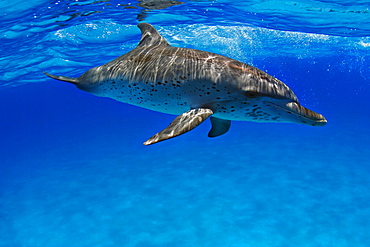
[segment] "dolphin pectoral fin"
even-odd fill
[[[229,120],[222,119],[218,118],[212,116],[210,119],[212,126],[212,127],[208,134],[208,137],[216,137],[224,134],[229,130],[231,125],[231,121]]]
[[[205,108],[199,108],[195,109],[192,109],[176,117],[167,128],[156,134],[142,144],[149,145],[162,141],[178,136],[187,132],[195,128],[196,127],[213,114],[212,110]]]
[[[50,74],[44,71],[43,72],[44,74],[51,78],[58,80],[67,82],[77,85],[79,82],[78,78],[69,77],[65,76],[59,76]]]

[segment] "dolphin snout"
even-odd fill
[[[313,126],[324,126],[327,122],[327,121],[324,116],[320,114],[310,110],[300,105],[299,103],[295,102],[290,102],[286,104],[286,106],[289,110],[290,109],[296,114],[303,118],[302,122]],[[307,120],[307,122],[303,121],[306,120]]]

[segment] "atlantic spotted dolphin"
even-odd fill
[[[80,89],[98,96],[107,97],[123,102],[160,112],[178,115],[168,127],[156,134],[146,141],[143,145],[149,145],[178,136],[193,129],[210,117],[212,127],[207,136],[212,137],[219,136],[229,131],[231,120],[261,122],[285,122],[296,123],[314,126],[324,126],[327,121],[323,116],[300,105],[297,97],[289,87],[281,81],[254,67],[221,55],[199,50],[184,48],[173,47],[160,35],[154,27],[146,23],[140,23],[138,26],[142,33],[141,40],[136,48],[112,61],[89,70],[77,78],[53,75],[43,72],[49,77],[74,84]]]

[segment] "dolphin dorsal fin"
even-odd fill
[[[139,44],[138,47],[155,46],[169,46],[169,45],[165,39],[161,36],[153,26],[147,23],[141,23],[137,25],[140,29],[142,33],[142,36]]]

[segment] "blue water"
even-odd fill
[[[0,2],[0,50],[0,245],[5,247],[126,246],[152,247],[221,246],[266,247],[361,247],[370,246],[370,82],[370,1],[229,1],[183,1],[172,6],[125,1],[4,1]],[[206,136],[211,124],[207,121],[187,134],[152,146],[143,146],[142,142],[168,125],[175,117],[88,94],[79,90],[72,85],[47,78],[41,71],[77,77],[88,69],[105,63],[134,48],[140,39],[139,20],[153,24],[171,45],[215,52],[253,65],[282,80],[294,90],[303,105],[324,115],[329,121],[323,128],[291,124],[264,124],[245,122],[233,122],[230,131],[223,136],[211,139]]]

